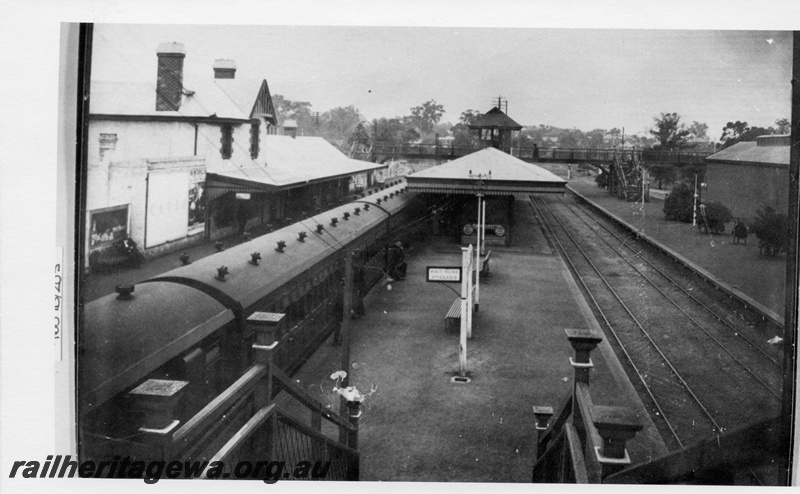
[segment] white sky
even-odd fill
[[[583,129],[625,127],[627,133],[644,133],[660,112],[678,112],[688,125],[694,120],[708,124],[710,137],[717,140],[726,121],[744,120],[752,125],[767,126],[790,114],[791,34],[785,31],[676,30],[386,27],[259,26],[96,24],[92,76],[98,80],[135,80],[155,84],[156,45],[169,40],[183,43],[187,52],[185,63],[187,74],[211,78],[214,59],[232,58],[238,66],[237,78],[267,78],[272,93],[312,103],[312,110],[323,112],[337,106],[355,105],[367,119],[410,114],[410,108],[432,99],[444,106],[446,113],[442,121],[456,123],[461,112],[469,108],[487,112],[498,95],[508,99],[509,115],[523,125],[545,124]]]
[[[219,484],[167,482],[149,486],[140,482],[8,479],[13,460],[38,460],[62,451],[54,448],[55,438],[66,435],[54,418],[64,416],[65,404],[54,399],[53,330],[53,248],[72,244],[71,232],[57,235],[56,218],[70,217],[74,211],[57,211],[55,198],[70,186],[56,182],[56,170],[75,166],[67,151],[73,147],[62,108],[75,103],[70,93],[59,99],[61,23],[138,24],[180,22],[200,34],[183,37],[177,28],[155,33],[153,39],[107,34],[124,47],[125,65],[139,57],[128,50],[144,52],[144,66],[132,65],[119,78],[136,78],[155,70],[155,45],[170,38],[184,42],[188,52],[187,63],[207,67],[215,57],[235,58],[242,76],[267,78],[273,92],[313,102],[315,111],[353,103],[368,117],[405,115],[411,107],[433,98],[444,105],[452,122],[464,108],[486,110],[497,93],[509,98],[509,114],[523,124],[547,123],[581,128],[625,126],[628,133],[649,125],[653,115],[671,110],[710,125],[712,138],[727,120],[744,119],[752,124],[767,125],[789,113],[789,37],[766,32],[748,35],[691,36],[685,29],[792,30],[800,28],[800,3],[796,0],[480,0],[330,1],[314,0],[69,0],[0,1],[0,60],[5,71],[0,87],[3,112],[0,121],[0,438],[0,492],[217,492]],[[397,34],[397,30],[375,29],[370,37],[350,30],[333,38],[286,27],[251,41],[234,36],[239,28],[220,38],[213,29],[195,27],[212,23],[228,25],[405,26],[440,26],[439,34]],[[617,30],[593,40],[574,31],[534,31],[509,40],[509,34],[468,35],[464,26],[495,28],[606,28],[684,29],[680,34],[651,42],[627,37],[623,43]],[[492,484],[385,485],[365,484],[348,488],[356,492],[403,492],[411,488],[463,493],[498,489]],[[237,492],[265,492],[263,483],[236,484]],[[530,486],[505,484],[503,491],[530,492]],[[294,486],[279,483],[268,490],[284,492]],[[316,492],[331,488],[319,483]],[[66,286],[75,281],[67,272]],[[761,38],[775,39],[774,47]]]

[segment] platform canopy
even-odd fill
[[[536,165],[528,163],[501,151],[490,147],[444,164],[427,169],[407,176],[408,191],[447,194],[471,194],[482,193],[486,195],[506,195],[536,193],[564,193],[567,182],[554,174]]]

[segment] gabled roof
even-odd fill
[[[133,117],[137,116],[188,117],[214,117],[226,119],[249,120],[249,112],[242,111],[228,94],[212,80],[207,81],[186,83],[181,106],[178,111],[156,111],[156,88],[150,83],[125,82],[91,81],[90,115],[121,115]]]
[[[790,146],[776,146],[770,145],[760,146],[755,142],[740,142],[707,157],[704,159],[709,162],[735,164],[750,164],[777,165],[788,166],[790,158]]]
[[[486,113],[477,118],[473,123],[469,125],[469,129],[480,129],[485,128],[494,129],[521,130],[522,126],[509,117],[497,107],[494,107]]]
[[[293,137],[278,135],[267,135],[262,138],[260,155],[257,160],[250,160],[244,163],[237,163],[232,160],[210,163],[207,172],[215,182],[207,185],[211,188],[224,189],[223,183],[241,186],[237,191],[271,191],[295,187],[313,183],[351,176],[386,167],[385,165],[351,159],[341,153],[338,149],[321,137]],[[209,198],[213,198],[216,194],[210,190]],[[234,190],[230,188],[225,191]]]
[[[459,159],[412,174],[407,177],[409,191],[420,192],[447,193],[458,194],[483,192],[488,195],[506,195],[519,193],[550,192],[564,193],[566,181],[541,167],[523,161],[506,153],[490,147],[470,154]],[[483,176],[482,184],[478,183],[477,175]]]
[[[256,80],[238,79],[215,79],[214,81],[239,109],[244,114],[251,118],[258,118],[262,117],[269,121],[274,125],[277,124],[276,113],[269,89],[267,81],[264,79],[260,81]]]

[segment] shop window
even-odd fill
[[[233,147],[233,125],[222,125],[221,128],[221,142],[222,146],[220,150],[223,159],[230,159],[232,155]]]
[[[93,249],[107,246],[116,241],[124,238],[128,235],[129,221],[129,210],[128,205],[123,205],[114,207],[97,210],[90,212],[90,230],[89,247]]]
[[[257,159],[259,152],[260,130],[260,126],[256,123],[251,125],[250,132],[250,155],[252,159]]]

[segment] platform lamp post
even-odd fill
[[[476,197],[478,198],[477,225],[476,260],[474,268],[475,270],[475,292],[474,303],[475,311],[479,312],[480,292],[480,261],[479,263],[480,256],[484,254],[485,250],[485,209],[486,204],[484,199],[485,181],[491,179],[491,171],[486,174],[473,174],[471,169],[469,172],[469,178],[477,180],[476,186],[477,190]]]
[[[334,334],[334,346],[342,346],[341,359],[341,369],[345,371],[346,375],[342,378],[341,387],[345,388],[349,386],[350,364],[350,354],[351,346],[350,342],[351,316],[353,305],[353,258],[356,251],[348,250],[345,255],[344,285],[342,319],[341,326],[338,334]],[[392,278],[382,269],[372,266],[361,266],[361,267],[380,270],[386,277],[387,290],[391,290],[391,284]],[[347,401],[342,396],[341,405],[341,412],[344,417],[347,413],[348,409]]]

